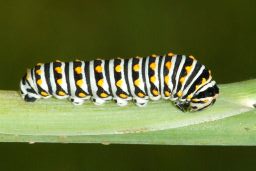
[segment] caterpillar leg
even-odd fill
[[[40,98],[33,96],[33,94],[31,95],[27,94],[23,96],[23,99],[28,102],[34,102],[38,99]]]
[[[123,99],[118,98],[114,100],[118,106],[125,106],[129,103],[128,102],[127,100],[123,100]]]
[[[70,98],[70,101],[75,105],[82,105],[84,102],[84,100],[79,98]]]
[[[137,106],[142,107],[146,106],[148,102],[148,100],[144,99],[136,99],[134,100]]]
[[[91,99],[95,105],[101,105],[105,103],[105,100],[98,98],[96,98],[92,97]]]

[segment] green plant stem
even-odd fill
[[[99,143],[108,144],[112,143],[135,144],[158,144],[217,145],[256,145],[256,111],[253,105],[256,104],[256,79],[247,81],[229,84],[220,85],[220,96],[214,106],[200,112],[184,113],[175,108],[170,101],[150,101],[146,107],[140,108],[131,103],[125,107],[120,107],[111,102],[105,104],[101,106],[97,106],[90,102],[80,106],[74,106],[66,100],[58,100],[53,98],[38,101],[34,103],[28,103],[23,101],[17,91],[0,91],[0,142],[51,142],[74,143]]]

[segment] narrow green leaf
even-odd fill
[[[4,142],[8,141],[23,142],[68,142],[85,143],[89,142],[102,143],[116,143],[171,144],[220,144],[238,145],[236,144],[249,145],[256,144],[256,121],[254,104],[256,104],[256,80],[249,80],[249,81],[220,85],[220,95],[214,106],[201,112],[183,113],[172,105],[171,101],[166,101],[162,100],[149,102],[146,107],[140,108],[131,103],[125,107],[120,107],[111,102],[97,107],[93,103],[89,102],[81,106],[74,106],[69,102],[65,100],[49,99],[31,103],[24,102],[16,91],[0,91],[0,141]],[[246,132],[249,137],[244,137]]]

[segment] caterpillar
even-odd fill
[[[64,62],[58,61],[42,64],[41,62],[31,69],[27,69],[26,73],[22,78],[20,82],[20,90],[22,98],[28,102],[33,102],[41,98],[48,98],[53,96],[59,99],[64,99],[68,98],[74,105],[81,105],[87,100],[91,99],[95,104],[99,105],[109,100],[113,99],[119,106],[123,106],[127,105],[129,100],[133,100],[138,106],[145,106],[149,100],[158,100],[161,98],[172,101],[181,111],[198,111],[214,104],[219,93],[219,89],[216,83],[212,78],[211,71],[197,61],[193,56],[179,55],[169,53],[163,56],[153,55],[145,57],[136,57],[128,59],[116,58],[118,59],[104,60],[99,59],[88,61],[82,61],[78,60],[70,62]]]

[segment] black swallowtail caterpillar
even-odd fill
[[[27,72],[20,82],[20,87],[22,98],[26,101],[33,102],[41,98],[48,98],[53,96],[59,99],[69,98],[73,104],[78,105],[82,104],[86,100],[90,99],[96,104],[103,104],[105,101],[114,99],[119,106],[126,106],[129,100],[134,100],[138,106],[145,106],[149,100],[157,100],[161,98],[165,99],[169,99],[179,108],[183,111],[195,111],[203,109],[211,105],[215,102],[219,92],[216,82],[212,79],[211,72],[205,66],[201,64],[192,56],[176,55],[169,53],[162,56],[152,55],[144,58],[138,57],[127,59],[120,58],[108,60],[103,60],[99,59],[90,61],[81,61],[77,60],[72,62],[64,62],[58,61],[44,64],[40,63],[36,65],[33,69],[28,69]]]

